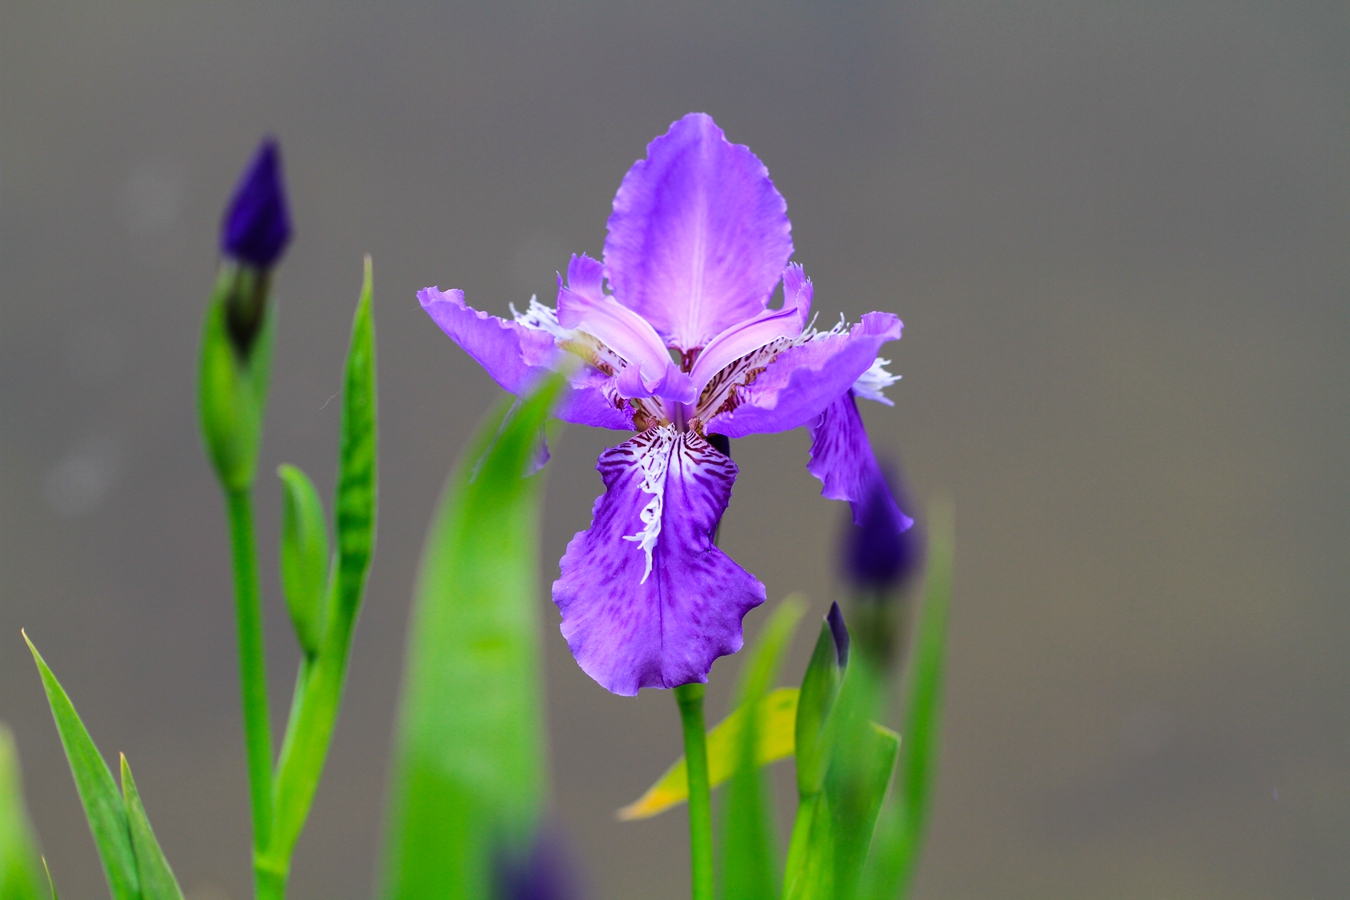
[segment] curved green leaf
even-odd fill
[[[760,767],[794,755],[793,737],[798,705],[798,688],[784,687],[770,692],[760,703],[755,760]],[[628,821],[650,818],[687,801],[688,789],[685,760],[682,754],[639,799],[615,813],[618,819]],[[746,710],[741,706],[708,731],[707,739],[710,785],[715,788],[726,782],[735,772]]]
[[[306,654],[312,656],[319,652],[323,636],[325,587],[328,574],[329,544],[322,500],[312,482],[304,472],[295,466],[283,465],[277,469],[284,489],[280,566],[285,597],[299,643]]]

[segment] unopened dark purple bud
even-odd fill
[[[920,563],[921,551],[916,531],[909,520],[901,513],[884,478],[878,477],[873,482],[863,502],[859,524],[849,529],[845,549],[846,573],[855,586],[864,590],[884,593],[895,589],[911,575]]]
[[[835,647],[837,662],[840,669],[846,668],[848,662],[850,643],[850,635],[838,603],[834,601],[826,618],[829,626]]]
[[[223,254],[240,262],[263,270],[270,269],[281,256],[291,237],[291,222],[282,177],[279,149],[275,139],[266,139],[261,143],[252,160],[242,175],[222,221],[221,248]]]
[[[577,900],[580,896],[577,877],[569,856],[558,834],[547,826],[538,833],[525,858],[514,861],[499,857],[497,865],[497,888],[496,897],[500,900]]]

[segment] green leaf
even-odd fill
[[[345,610],[353,610],[359,605],[374,541],[376,504],[376,469],[377,447],[375,351],[372,306],[372,261],[367,255],[364,265],[363,287],[353,323],[344,377],[338,481],[335,504],[335,520],[339,561],[338,605]]]
[[[278,470],[284,489],[281,550],[280,559],[282,580],[287,604],[299,643],[306,654],[312,656],[319,652],[323,636],[325,589],[328,574],[329,544],[322,500],[312,482],[304,472],[292,465],[281,465]]]
[[[227,489],[240,490],[252,485],[263,427],[276,318],[276,305],[266,301],[267,283],[255,284],[252,280],[267,277],[255,270],[225,262],[221,268],[206,311],[199,354],[198,403],[203,439],[218,476]],[[226,318],[231,295],[240,290],[260,290],[264,293],[262,326],[251,345],[247,357],[241,356],[230,336]]]
[[[23,798],[22,781],[17,750],[12,733],[4,724],[0,722],[0,898],[7,900],[38,900],[45,895],[40,888],[41,880],[37,867],[39,859],[31,826]]]
[[[785,687],[770,692],[760,704],[757,732],[756,763],[760,767],[794,755],[793,728],[797,712],[798,689]],[[639,799],[615,813],[619,820],[628,821],[650,818],[688,800],[688,785],[685,760],[682,754]],[[742,726],[745,720],[744,707],[737,709],[707,732],[710,786],[715,788],[726,782],[736,770]]]
[[[774,900],[778,895],[777,839],[774,827],[770,791],[757,760],[759,715],[747,715],[735,748],[735,768],[725,799],[722,851],[723,896],[751,900]],[[758,710],[776,675],[805,608],[804,600],[794,595],[783,601],[761,629],[744,662],[737,691],[738,709]]]
[[[183,900],[183,894],[162,851],[147,817],[125,755],[121,755],[121,781],[132,846],[136,859],[142,900]]]
[[[842,677],[837,650],[828,622],[822,620],[820,631],[803,679],[795,729],[795,743],[797,748],[796,769],[799,797],[806,798],[816,794],[822,789],[829,762],[828,746],[822,741],[826,720],[838,695]]]
[[[140,900],[138,873],[123,800],[110,772],[61,685],[25,633],[25,638],[39,670],[56,725],[101,859],[112,897],[116,900]]]
[[[461,458],[441,500],[423,554],[411,625],[396,743],[383,896],[393,898],[455,897],[459,900],[482,900],[490,895],[492,859],[525,853],[537,826],[545,794],[546,734],[542,694],[537,538],[541,479],[524,475],[536,455],[546,419],[565,382],[557,375],[547,378],[533,394],[509,408],[504,404],[480,426],[468,453]]]
[[[852,900],[861,879],[878,818],[895,766],[901,738],[894,731],[869,721],[858,731],[846,731],[841,737],[848,742],[839,748],[826,780],[824,794],[829,808],[831,849],[834,873],[831,897],[837,900]],[[863,666],[853,666],[855,672]]]
[[[867,869],[862,896],[874,900],[892,900],[907,893],[913,880],[930,812],[940,750],[942,701],[948,622],[952,589],[954,554],[954,517],[950,503],[936,503],[930,514],[929,556],[922,604],[917,625],[914,651],[909,667],[905,720],[905,740],[896,802],[889,803],[877,834],[873,853]]]
[[[59,900],[54,884],[48,864],[44,855],[42,859],[43,868],[46,875],[51,897],[51,900]]]
[[[302,661],[275,779],[274,836],[258,866],[280,880],[288,873],[291,854],[309,813],[322,774],[341,703],[351,645],[363,597],[366,576],[373,547],[376,507],[377,429],[372,265],[369,255],[365,259],[362,288],[354,318],[344,373],[338,483],[334,513],[337,550],[323,598],[324,615],[317,652]]]

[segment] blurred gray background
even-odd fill
[[[197,441],[193,362],[223,201],[261,134],[281,137],[298,236],[276,279],[282,317],[262,471],[297,462],[327,488],[334,474],[340,368],[364,252],[375,256],[382,436],[380,538],[334,751],[294,868],[295,898],[367,898],[373,883],[391,726],[414,569],[434,499],[458,449],[498,389],[418,308],[417,288],[464,287],[472,304],[499,313],[551,287],[570,252],[600,253],[611,198],[628,166],[680,114],[703,109],[766,162],[789,205],[796,246],[825,317],[889,309],[905,319],[893,408],[864,410],[876,446],[901,460],[918,503],[945,492],[957,502],[958,560],[944,757],[935,820],[917,894],[924,898],[1291,898],[1343,896],[1350,882],[1349,411],[1350,9],[1344,3],[935,4],[816,3],[394,5],[2,2],[0,32],[0,714],[18,734],[30,806],[63,897],[105,897],[100,869],[20,628],[43,648],[106,754],[126,751],[167,851],[193,900],[248,897],[248,829],[223,507]],[[557,808],[598,899],[687,897],[684,813],[632,825],[612,819],[679,751],[675,704],[665,692],[613,698],[574,667],[543,594]],[[742,474],[723,531],[725,548],[779,597],[801,587],[819,614],[840,591],[833,560],[841,511],[805,472],[805,433],[737,441]],[[556,451],[548,488],[542,583],[600,491],[593,459],[622,435],[570,428]],[[275,575],[278,490],[265,473],[258,499],[276,716],[287,698],[295,657]],[[714,668],[711,711],[720,714],[737,660]],[[787,675],[796,679],[808,648],[801,636]]]

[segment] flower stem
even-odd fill
[[[703,706],[705,686],[699,683],[692,683],[675,687],[674,692],[680,711],[684,739],[688,787],[688,805],[690,833],[692,900],[714,900],[714,878],[710,788]]]
[[[226,488],[229,515],[235,587],[241,691],[253,825],[255,851],[261,853],[269,845],[272,820],[271,742],[261,606],[250,492],[248,487],[240,489]],[[261,872],[259,874],[259,897],[264,895]]]

